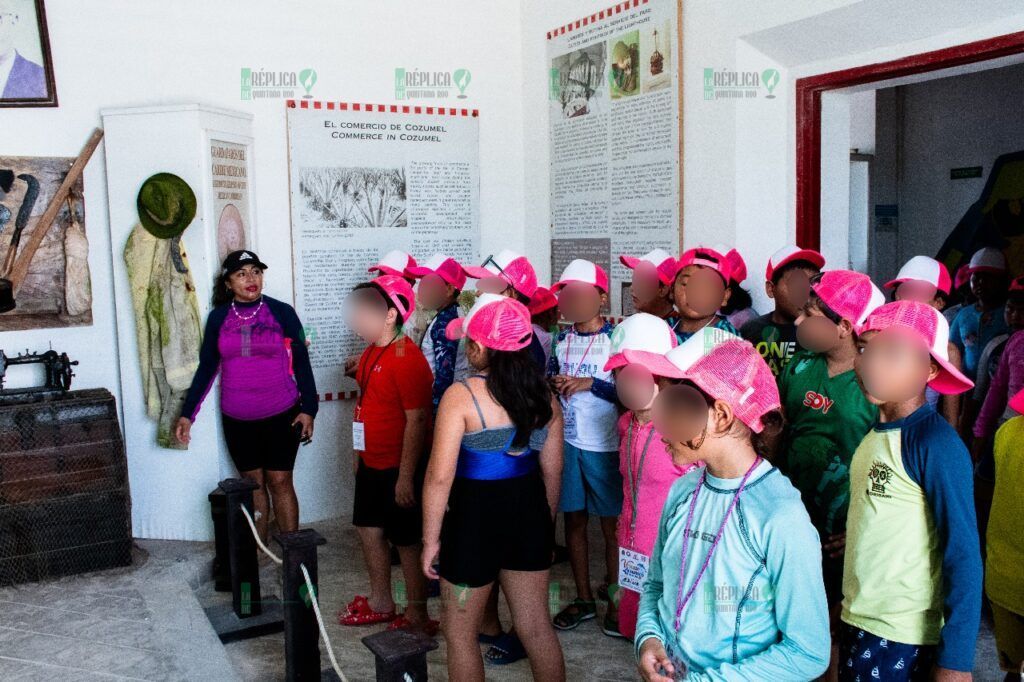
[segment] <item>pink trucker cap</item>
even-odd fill
[[[582,259],[575,259],[564,269],[558,282],[552,285],[551,291],[557,294],[563,287],[572,282],[581,282],[595,286],[607,294],[609,290],[609,282],[607,273],[598,265],[590,261]]]
[[[414,311],[415,296],[411,285],[403,277],[394,275],[381,275],[370,282],[381,288],[396,307],[402,319],[403,323],[408,321]]]
[[[805,261],[811,263],[820,270],[825,264],[825,258],[820,252],[810,249],[803,249],[795,245],[787,245],[775,252],[769,259],[767,263],[765,279],[771,281],[776,271],[794,261]]]
[[[934,286],[940,291],[948,295],[953,284],[948,270],[945,265],[934,259],[923,255],[918,255],[910,259],[899,271],[896,278],[886,283],[883,288],[889,289],[894,288],[899,284],[908,281],[916,281],[925,282]]]
[[[463,266],[463,270],[468,277],[478,280],[497,276],[504,280],[518,292],[528,298],[532,298],[538,286],[536,273],[532,265],[526,257],[511,250],[504,250],[496,255],[489,256],[482,266]]]
[[[536,315],[551,309],[557,306],[557,299],[553,293],[548,288],[538,286],[528,305],[531,315]]]
[[[407,268],[416,266],[416,261],[412,256],[405,252],[400,250],[392,250],[385,255],[379,262],[369,267],[367,272],[378,272],[382,275],[404,276]]]
[[[928,384],[939,393],[951,395],[963,392],[973,387],[974,383],[952,365],[948,358],[949,326],[943,315],[930,305],[914,301],[902,300],[885,304],[871,313],[863,326],[863,332],[878,331],[893,327],[909,329],[919,336],[929,350],[930,355],[940,367],[939,375]]]
[[[616,326],[611,336],[611,354],[604,367],[605,372],[630,364],[639,364],[654,373],[653,368],[663,361],[665,353],[678,345],[677,337],[671,328],[662,318],[646,313],[635,313]]]
[[[978,272],[1006,273],[1007,269],[1007,265],[1006,258],[1003,252],[999,249],[991,247],[983,247],[974,253],[970,260],[968,267],[968,275]]]
[[[733,283],[740,284],[747,279],[748,273],[746,263],[737,249],[733,248],[725,254],[726,258],[730,263],[731,269],[731,278]]]
[[[811,286],[812,291],[834,312],[852,323],[855,332],[860,333],[865,320],[871,312],[885,303],[885,296],[866,274],[845,270],[831,270],[823,273]]]
[[[727,287],[733,278],[732,266],[733,262],[727,256],[712,248],[699,247],[684,252],[677,261],[676,274],[684,268],[690,265],[702,266],[713,270],[721,275]]]
[[[619,255],[620,262],[626,267],[632,270],[636,268],[642,261],[651,264],[656,270],[660,281],[664,284],[671,284],[674,278],[676,271],[676,261],[674,257],[666,251],[662,249],[655,249],[640,257],[625,255]]]
[[[757,433],[763,430],[761,416],[781,406],[777,385],[773,374],[757,350],[748,341],[718,328],[704,328],[678,346],[670,350],[651,371],[656,375],[691,381],[707,394],[730,405],[738,419]]]
[[[954,278],[954,288],[959,289],[967,284],[970,278],[970,269],[968,264],[962,264],[956,271]]]
[[[1009,401],[1008,406],[1019,414],[1024,414],[1024,388],[1015,394]]]
[[[420,279],[430,274],[435,274],[448,284],[460,290],[464,288],[467,279],[462,267],[455,259],[443,254],[433,254],[423,266],[412,265],[406,268],[406,274]]]
[[[500,351],[513,351],[522,349],[530,344],[533,333],[530,313],[525,305],[513,299],[495,294],[484,293],[478,296],[474,305],[466,316],[451,320],[446,329],[446,335],[451,341],[467,337],[490,349]]]

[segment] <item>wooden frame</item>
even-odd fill
[[[821,171],[821,96],[823,92],[985,61],[1024,52],[1024,31],[983,40],[905,57],[890,61],[860,66],[798,79],[795,86],[796,104],[796,240],[801,247],[820,249]]]
[[[17,50],[18,44],[12,44],[12,55],[16,60],[11,72],[14,76],[14,69],[23,69],[29,72],[22,75],[29,81],[26,87],[31,88],[34,81],[40,78],[45,87],[45,93],[41,96],[22,95],[3,98],[3,92],[10,80],[5,79],[0,88],[0,108],[41,107],[57,107],[58,103],[45,9],[43,0],[20,0],[25,3],[34,2],[38,41],[43,63],[37,64],[20,55]],[[3,38],[4,26],[0,26],[0,39]],[[41,67],[42,76],[35,75]],[[19,23],[23,18],[14,14]]]

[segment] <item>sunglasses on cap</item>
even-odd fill
[[[501,295],[511,287],[511,279],[505,272],[501,265],[500,266],[491,254],[482,262],[481,267],[486,268],[492,267],[497,270],[497,274],[479,280],[477,286],[478,290],[487,293],[497,294]]]

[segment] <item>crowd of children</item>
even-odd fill
[[[541,287],[529,259],[507,250],[471,267],[438,253],[419,265],[410,255],[393,251],[369,269],[378,276],[356,287],[345,303],[347,324],[368,346],[348,367],[360,388],[353,424],[354,514],[370,587],[338,616],[343,625],[387,624],[445,635],[450,678],[483,680],[485,660],[499,665],[528,657],[535,680],[564,680],[565,668],[556,630],[571,630],[595,618],[604,634],[633,641],[638,670],[644,680],[970,680],[985,588],[1001,664],[1009,678],[1024,666],[1024,294],[1024,278],[1012,279],[1001,250],[982,247],[953,279],[942,262],[915,256],[881,289],[865,274],[829,267],[818,251],[787,245],[767,259],[764,288],[775,309],[759,317],[750,306],[746,264],[735,249],[699,247],[674,256],[662,250],[620,259],[632,272],[631,315],[618,321],[608,318],[609,276],[596,262],[574,259],[550,288]],[[549,569],[560,553],[570,561],[575,594],[550,613]],[[390,547],[398,548],[409,604],[399,615],[391,591]],[[440,580],[441,624],[428,614],[428,580]],[[504,630],[498,616],[499,587],[512,609],[512,627]],[[590,546],[589,517],[598,516],[601,544]],[[555,544],[559,511],[566,548]],[[591,577],[591,552],[605,573]]]

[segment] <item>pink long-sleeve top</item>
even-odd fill
[[[973,428],[974,437],[985,438],[993,435],[1002,421],[1009,399],[1024,387],[1024,331],[1017,331],[1008,340],[999,361],[996,372],[991,381],[989,389]]]

